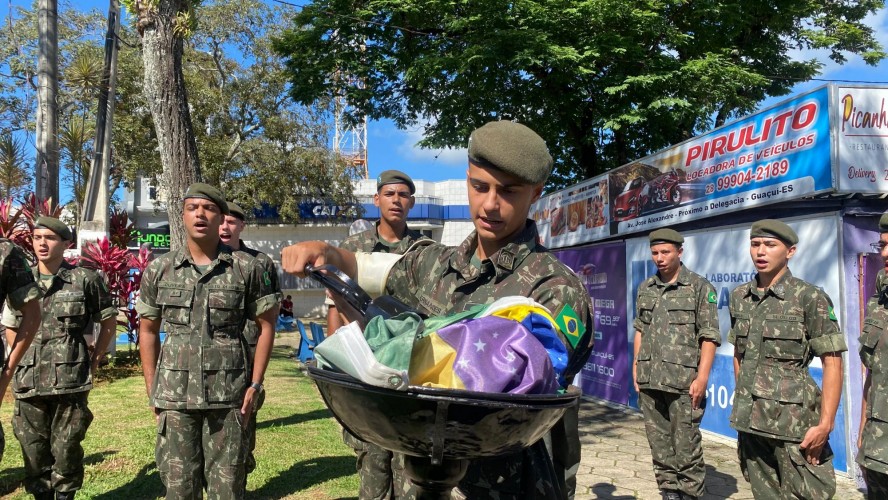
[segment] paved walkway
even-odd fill
[[[593,401],[583,400],[580,414],[580,427],[582,448],[582,459],[578,476],[577,499],[656,500],[661,499],[654,476],[649,445],[645,434],[643,420],[640,415]],[[735,448],[707,438],[704,433],[703,443],[705,459],[707,466],[706,489],[707,493],[703,498],[709,500],[729,498],[734,499],[753,499],[752,494],[740,471]],[[864,498],[851,479],[837,476],[837,491],[834,498],[844,500],[855,500]]]

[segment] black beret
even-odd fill
[[[678,232],[672,229],[666,228],[658,229],[649,234],[649,240],[651,246],[662,243],[672,243],[680,246],[684,241],[683,236]]]
[[[494,168],[513,175],[531,184],[539,184],[545,182],[553,166],[553,160],[543,139],[535,132],[526,126],[515,122],[507,121],[497,121],[488,123],[473,131],[469,139],[468,150],[469,161],[479,166]]]
[[[229,215],[233,216],[241,220],[241,221],[245,221],[245,213],[243,209],[235,203],[231,201],[227,202],[229,211]]]
[[[70,241],[73,240],[73,235],[69,227],[57,218],[45,216],[40,216],[35,223],[35,228],[43,228],[51,230],[64,240]]]
[[[750,239],[759,237],[772,238],[778,238],[789,246],[797,244],[799,240],[797,233],[789,226],[782,221],[771,219],[764,219],[754,223],[751,228]]]
[[[888,232],[888,213],[885,213],[880,217],[879,222],[879,229],[880,233],[884,233]]]
[[[219,207],[222,214],[229,215],[229,210],[227,202],[219,189],[213,186],[203,183],[198,182],[190,185],[185,194],[184,199],[192,198],[205,199],[211,201]]]
[[[377,178],[377,191],[385,185],[394,184],[403,184],[409,187],[412,196],[415,192],[415,186],[411,178],[406,174],[397,170],[386,170],[379,174]]]

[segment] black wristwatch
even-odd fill
[[[255,391],[260,392],[263,390],[263,385],[260,383],[255,382],[251,382],[249,386],[250,387],[254,389]]]

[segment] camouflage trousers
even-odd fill
[[[84,473],[84,451],[81,444],[94,417],[87,405],[88,391],[78,393],[48,396],[38,396],[15,400],[12,424],[14,433],[21,445],[26,477],[23,484],[29,493],[36,495],[53,491],[72,492],[82,488]]]
[[[660,490],[681,492],[694,497],[701,497],[704,492],[705,466],[703,457],[702,440],[699,428],[706,406],[705,398],[701,401],[700,408],[693,410],[690,396],[686,393],[679,394],[656,390],[642,389],[639,394],[639,406],[643,413],[647,437],[650,445],[655,476]]]
[[[238,499],[244,497],[246,441],[246,432],[241,422],[240,408],[185,411],[181,410],[161,410],[157,425],[156,460],[161,479],[166,486],[166,499],[202,499],[204,485],[209,499]]]
[[[343,427],[342,433],[343,441],[354,450],[357,456],[356,469],[359,475],[360,483],[359,500],[390,500],[396,498],[395,484],[404,481],[401,470],[403,461],[396,458],[396,454],[377,445],[362,441]]]
[[[786,499],[802,498],[808,500],[824,500],[832,498],[836,490],[832,451],[828,442],[823,448],[820,459],[820,465],[808,464],[798,443],[774,439],[743,432],[738,432],[738,454],[744,478],[749,482],[755,498]]]
[[[883,500],[888,498],[888,474],[887,474],[869,469],[862,469],[863,472],[867,490],[867,500]]]

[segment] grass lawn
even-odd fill
[[[288,356],[297,337],[296,333],[279,333],[276,347],[265,378],[266,401],[258,416],[257,445],[256,449],[257,469],[248,477],[247,498],[268,499],[313,499],[356,498],[359,484],[355,469],[354,452],[342,443],[340,427],[325,406],[313,382],[297,368],[297,362]],[[90,407],[95,416],[84,443],[86,469],[84,484],[76,498],[137,500],[161,498],[164,491],[154,461],[155,429],[154,418],[149,413],[143,380],[139,367],[129,368],[105,368],[90,395]],[[24,476],[20,447],[12,432],[11,421],[13,403],[8,394],[0,411],[0,416],[7,442],[0,470],[0,494],[5,498],[33,498],[25,492],[21,482]]]

